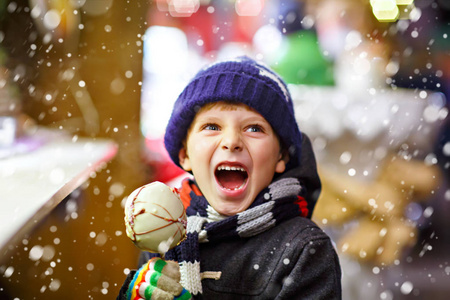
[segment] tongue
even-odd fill
[[[243,172],[237,171],[219,171],[217,175],[218,180],[221,186],[227,189],[234,189],[239,188],[243,184],[245,179],[245,175]]]

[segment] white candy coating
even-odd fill
[[[164,253],[175,246],[185,238],[186,213],[182,203],[177,193],[168,186],[160,182],[156,181],[138,188],[128,196],[125,206],[125,218],[126,232],[128,236],[140,249],[156,253]]]

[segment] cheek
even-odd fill
[[[201,143],[196,143],[190,147],[192,148],[190,149],[193,149],[193,151],[198,152],[200,152],[205,149],[204,145]]]
[[[199,139],[197,144],[196,147],[198,150],[199,151],[208,152],[212,151],[217,147],[215,146],[217,142],[216,139],[212,138],[208,137],[210,138],[205,138]]]
[[[197,161],[206,159],[208,154],[211,150],[212,149],[211,144],[207,139],[201,138],[194,138],[189,140],[188,144],[188,148],[189,156],[191,160],[193,159]]]
[[[280,154],[280,150],[279,147],[273,146],[273,144],[266,144],[268,143],[261,145],[253,147],[254,159],[255,157],[258,161],[263,163],[269,166],[271,162],[277,162]]]
[[[262,176],[268,180],[264,180],[266,184],[270,183],[273,176],[277,171],[277,165],[280,156],[279,147],[275,147],[270,144],[265,144],[255,148],[252,157],[253,162],[255,168],[260,171],[257,172],[258,176]]]

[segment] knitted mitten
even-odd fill
[[[191,299],[191,294],[180,285],[180,272],[178,263],[174,261],[167,261],[156,257],[151,259],[138,270],[130,284],[127,293],[127,299],[132,300],[139,300],[143,299],[150,300],[186,300]]]

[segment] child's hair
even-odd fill
[[[222,101],[245,104],[259,113],[269,122],[279,138],[281,144],[288,149],[289,159],[286,170],[298,167],[300,163],[302,136],[295,118],[292,100],[286,85],[281,78],[268,67],[247,57],[238,57],[232,60],[217,62],[199,71],[179,96],[176,102],[167,126],[165,136],[165,146],[172,160],[180,167],[178,155],[185,139],[189,128],[197,112],[206,104]]]

